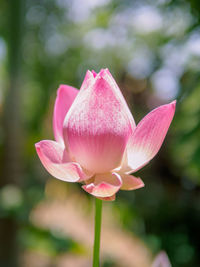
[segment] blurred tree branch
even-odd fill
[[[22,174],[21,155],[22,148],[21,113],[21,97],[20,88],[22,56],[22,42],[24,18],[24,14],[23,10],[24,6],[24,0],[9,0],[9,9],[8,24],[8,36],[7,40],[8,46],[8,85],[6,93],[3,111],[3,129],[4,133],[3,162],[3,174],[0,180],[0,184],[1,188],[8,184],[14,184],[20,186]],[[17,244],[16,240],[17,236],[17,223],[15,219],[10,217],[1,219],[0,224],[0,266],[10,267],[17,266]]]

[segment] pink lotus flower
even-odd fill
[[[176,102],[161,106],[155,109],[142,119],[140,123],[136,126],[130,111],[116,83],[108,69],[103,69],[98,73],[87,71],[85,78],[80,89],[80,91],[68,85],[61,85],[58,90],[54,108],[53,123],[54,136],[56,141],[44,140],[36,144],[36,149],[39,157],[42,163],[49,173],[58,179],[69,182],[80,182],[85,184],[82,187],[85,191],[98,198],[106,200],[114,200],[116,192],[120,189],[125,190],[133,190],[145,186],[141,179],[130,175],[145,166],[158,152],[162,144],[174,115]]]

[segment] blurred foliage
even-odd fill
[[[23,246],[27,249],[44,252],[50,255],[51,256],[56,256],[57,254],[66,252],[71,251],[76,251],[81,252],[82,248],[80,248],[79,244],[76,243],[68,238],[61,236],[60,237],[60,233],[53,232],[43,229],[38,228],[32,225],[28,225],[27,227],[24,227],[20,234],[20,241],[22,245]]]
[[[116,202],[112,204],[124,227],[140,236],[155,254],[163,248],[168,254],[173,266],[194,267],[200,265],[199,249],[200,199],[200,91],[199,69],[200,63],[200,3],[196,0],[171,1],[167,0],[124,0],[88,0],[83,2],[79,0],[25,0],[24,5],[24,31],[22,36],[21,57],[22,70],[20,92],[21,90],[22,127],[24,144],[23,157],[24,172],[22,185],[5,185],[0,191],[0,217],[12,216],[22,225],[19,233],[22,246],[36,247],[42,244],[55,254],[72,246],[73,241],[54,237],[48,232],[39,230],[27,225],[30,211],[42,198],[45,181],[47,174],[42,168],[35,153],[34,143],[42,139],[52,138],[52,118],[53,104],[59,84],[66,83],[79,88],[87,69],[94,69],[98,72],[101,68],[108,67],[120,86],[137,122],[150,110],[162,103],[166,103],[176,98],[178,99],[176,115],[166,140],[159,154],[151,164],[137,174],[145,180],[146,188],[133,192],[119,192]],[[0,87],[0,114],[2,114],[9,76],[8,62],[10,42],[9,34],[11,30],[9,22],[11,1],[0,1]],[[1,156],[5,135],[2,123],[0,129],[0,149]],[[112,266],[112,261],[107,261],[104,266]]]

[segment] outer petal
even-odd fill
[[[122,179],[122,185],[120,189],[123,190],[134,190],[144,187],[144,184],[142,180],[141,179],[131,175],[125,174],[121,175],[120,175]]]
[[[175,109],[176,101],[173,101],[172,103],[165,105],[159,107],[155,109],[142,119],[143,120],[139,123],[134,132],[127,147],[127,164],[127,169],[132,170],[130,172],[136,171],[145,165],[156,155],[160,148],[163,142],[174,115]]]
[[[69,112],[66,117],[64,123],[64,137],[65,143],[73,157],[85,168],[86,168],[97,173],[105,173],[121,165],[121,160],[129,138],[133,131],[132,126],[132,120],[130,118],[125,101],[120,92],[109,80],[111,78],[105,78],[109,75],[102,71],[90,80],[88,87],[81,90],[71,107]]]
[[[67,85],[60,85],[60,86],[57,92],[57,96],[54,107],[53,121],[53,125],[54,135],[57,142],[63,143],[63,135],[62,133],[63,129],[63,125],[64,119],[76,96],[79,91],[75,88]]]
[[[70,162],[70,159],[68,154],[61,144],[58,143],[54,141],[47,140],[43,140],[36,144],[35,143],[37,153],[42,163],[46,169],[50,174],[58,179],[69,182],[78,182],[86,179],[90,177],[92,174],[87,173],[86,174],[78,163]]]
[[[85,191],[96,197],[103,198],[109,198],[113,196],[120,188],[122,184],[122,182],[119,174],[115,173],[107,173],[105,174],[101,174],[95,175],[94,181],[93,182],[86,185],[82,186]]]

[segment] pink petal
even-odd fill
[[[122,179],[122,185],[120,189],[123,190],[134,190],[144,187],[144,185],[143,181],[139,178],[135,177],[131,175],[125,174],[121,175],[120,173],[120,175]]]
[[[93,73],[94,79],[97,75],[97,74],[93,69],[92,71],[92,75]]]
[[[38,143],[35,144],[36,150],[39,157],[43,165],[50,174],[56,178],[64,181],[71,182],[78,182],[87,179],[93,174],[85,173],[79,164],[74,162],[70,162],[70,158],[68,154],[61,144],[58,143],[54,141],[47,140],[43,140]]]
[[[112,195],[114,196],[108,197],[103,197],[105,198],[101,197],[103,198],[99,197],[97,198],[105,201],[114,201],[116,198],[116,194]]]
[[[122,184],[122,182],[119,174],[115,173],[108,173],[104,174],[96,174],[93,182],[86,185],[82,186],[85,191],[96,197],[103,198],[108,198],[113,197],[113,196],[120,188]]]
[[[85,168],[97,173],[105,173],[120,166],[123,154],[129,138],[133,131],[133,118],[129,116],[130,112],[122,95],[118,88],[114,85],[106,71],[102,70],[95,78],[91,78],[87,88],[81,89],[64,121],[64,137],[65,143],[73,157]]]
[[[102,69],[100,72],[100,75],[106,80],[107,80],[108,84],[109,82],[110,84],[114,89],[115,87],[115,92],[118,93],[119,98],[121,98],[123,102],[125,111],[128,116],[131,123],[132,130],[134,130],[136,126],[134,119],[126,102],[116,82],[107,68],[106,69]]]
[[[92,72],[88,70],[86,73],[85,77],[81,86],[80,91],[84,91],[83,90],[88,88],[94,81],[94,77],[95,78],[97,74],[93,71]]]
[[[141,121],[137,126],[133,134],[127,147],[127,171],[129,167],[132,170],[128,173],[136,171],[141,168],[145,165],[156,155],[160,148],[163,142],[174,115],[175,112],[176,100],[171,103],[166,105],[163,105],[155,109],[144,117]]]
[[[171,264],[167,255],[164,251],[163,251],[159,253],[156,257],[152,265],[152,267],[171,267]]]
[[[76,96],[79,91],[75,88],[67,85],[60,85],[60,86],[57,92],[57,96],[54,107],[53,122],[53,127],[55,139],[58,142],[63,143],[63,133],[62,135],[63,127],[63,123],[64,119]]]

